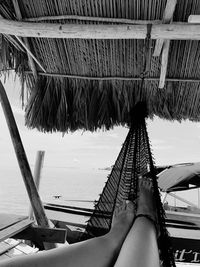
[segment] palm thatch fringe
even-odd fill
[[[130,115],[130,110],[134,107],[136,103],[142,100],[146,102],[148,107],[149,117],[153,118],[153,115],[157,115],[162,118],[172,120],[179,120],[186,119],[189,113],[190,119],[197,120],[196,115],[200,109],[200,101],[196,94],[199,89],[199,84],[194,83],[189,91],[186,83],[178,83],[167,82],[166,88],[167,92],[158,89],[157,82],[152,82],[146,81],[141,89],[141,81],[103,81],[100,83],[97,81],[86,81],[75,79],[66,79],[68,78],[59,79],[48,77],[41,77],[39,83],[33,91],[26,109],[26,125],[31,128],[36,128],[41,131],[47,132],[58,131],[65,132],[80,129],[94,131],[101,128],[107,130],[111,128],[115,125],[129,125],[131,120]],[[194,107],[191,110],[190,106]]]

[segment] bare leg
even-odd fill
[[[118,267],[159,267],[159,256],[157,242],[156,230],[154,224],[148,219],[144,217],[138,217],[135,221],[124,242],[119,255],[116,264],[113,266]],[[147,180],[143,179],[139,182],[140,190],[137,214],[147,214],[154,218],[156,217],[155,210],[155,206],[153,201],[152,188],[152,184]]]
[[[95,267],[105,267],[112,266],[116,260],[124,240],[133,223],[134,215],[133,203],[129,202],[124,204],[118,208],[114,215],[113,220],[112,226],[110,232],[104,236],[95,238],[89,240],[64,247],[54,249],[49,251],[41,252],[40,253],[23,257],[15,258],[11,260],[3,262],[0,262],[0,267],[45,267],[43,266],[52,267]]]

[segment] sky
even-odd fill
[[[48,134],[42,133],[36,130],[29,129],[25,126],[24,119],[24,113],[20,103],[20,89],[19,81],[15,79],[11,76],[4,85],[11,104],[21,137],[30,165],[34,165],[36,154],[38,150],[45,151],[45,156],[44,165],[59,168],[74,168],[81,169],[83,168],[94,169],[110,167],[115,161],[127,134],[128,129],[124,127],[116,127],[112,130],[108,131],[104,131],[100,130],[95,133],[78,131],[74,133],[69,133],[62,136],[62,133],[56,133]],[[147,120],[147,127],[152,147],[152,151],[154,156],[156,165],[164,165],[188,162],[196,162],[200,161],[200,123],[196,123],[187,121],[181,123],[177,122],[169,122],[156,117],[152,120]],[[0,107],[0,170],[5,169],[10,166],[17,166],[17,162],[9,133],[1,106]]]

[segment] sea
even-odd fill
[[[47,168],[46,169],[44,165],[42,172],[39,188],[39,193],[42,201],[45,202],[55,203],[59,198],[59,203],[69,203],[71,202],[73,206],[75,202],[84,203],[84,206],[89,205],[90,207],[92,203],[99,198],[99,194],[101,193],[109,172],[105,170],[101,170],[93,168],[89,169],[65,168]],[[20,215],[28,215],[30,207],[30,203],[29,199],[21,173],[14,168],[10,167],[5,169],[1,167],[0,184],[0,213],[8,213]]]

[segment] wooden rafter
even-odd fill
[[[34,61],[36,62],[41,69],[45,72],[46,72],[45,68],[42,65],[38,60],[33,54],[30,50],[29,42],[27,42],[28,40],[26,41],[27,38],[25,36],[24,40],[25,38],[25,45],[24,43],[22,39],[23,38],[21,38],[17,36],[16,37],[16,38],[21,45],[25,50],[27,53],[30,65],[31,68],[34,74],[34,77],[37,78],[37,72],[36,67]]]
[[[39,23],[23,22],[15,21],[4,19],[0,19],[0,33],[24,37],[54,38],[67,38],[90,39],[145,39],[147,34],[147,25],[140,24],[136,25],[116,25],[104,24],[100,25],[86,24],[67,24],[45,23]],[[196,24],[184,23],[173,23],[169,24],[152,24],[151,39],[161,39],[184,40],[200,40],[200,25]]]
[[[168,59],[169,52],[170,42],[171,41],[168,40],[164,41],[162,54],[161,61],[160,79],[159,83],[159,87],[160,89],[164,88],[165,84],[166,76],[167,73]]]
[[[164,88],[165,84],[165,80],[167,72],[168,61],[170,42],[170,40],[158,39],[156,42],[156,43],[153,56],[160,56],[162,50],[161,64],[160,77],[159,87],[160,89]],[[177,0],[168,0],[166,5],[163,17],[163,22],[164,24],[168,24],[172,22],[173,16],[177,2]]]
[[[177,2],[177,0],[168,0],[164,11],[162,22],[164,24],[168,24],[172,22],[173,16]],[[160,56],[161,52],[163,47],[164,39],[158,39],[156,42],[155,48],[154,51],[153,56]]]
[[[90,80],[97,80],[102,81],[111,80],[115,80],[134,81],[140,81],[141,79],[141,77],[135,77],[117,76],[94,76],[76,75],[61,73],[48,73],[38,72],[38,76],[39,75],[47,77],[67,78],[75,79]],[[191,79],[189,78],[171,78],[167,77],[166,80],[172,82],[185,82],[196,83],[200,83],[200,79],[196,78]],[[159,81],[160,79],[160,77],[145,77],[144,79],[147,81]],[[26,74],[32,74],[32,72],[30,71],[25,71]]]

